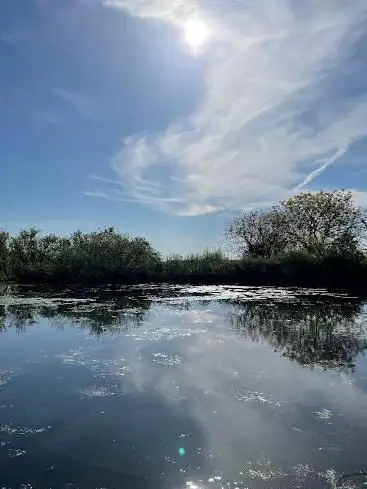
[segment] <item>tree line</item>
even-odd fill
[[[161,256],[151,245],[148,241],[140,237],[132,237],[120,234],[112,226],[99,231],[90,233],[84,233],[77,231],[66,237],[53,234],[43,235],[35,228],[23,230],[16,236],[11,236],[5,231],[0,232],[0,273],[4,279],[20,281],[39,281],[51,279],[60,281],[73,282],[101,280],[133,280],[143,281],[152,279],[158,274],[161,263]]]
[[[231,220],[225,232],[236,257],[230,258],[220,251],[208,252],[190,256],[173,255],[165,258],[144,238],[125,235],[110,227],[91,233],[75,232],[68,236],[45,235],[35,228],[22,230],[17,236],[11,236],[6,230],[0,231],[0,280],[19,283],[34,282],[76,283],[97,282],[122,282],[235,283],[254,285],[293,285],[367,288],[365,281],[367,269],[367,258],[365,250],[367,223],[365,210],[355,204],[351,193],[346,191],[325,192],[301,193],[267,210],[251,210],[243,212]]]

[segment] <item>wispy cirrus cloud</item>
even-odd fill
[[[174,24],[179,30],[191,15],[199,15],[208,25],[212,32],[212,39],[207,51],[206,92],[199,105],[190,116],[177,121],[164,131],[125,138],[121,151],[112,163],[119,180],[120,190],[134,200],[179,214],[188,215],[212,212],[221,209],[238,209],[251,205],[266,204],[284,197],[296,189],[306,187],[331,165],[341,164],[351,146],[367,137],[367,91],[349,91],[348,86],[352,78],[358,77],[367,66],[366,58],[353,63],[359,44],[367,34],[367,4],[365,0],[346,2],[342,0],[305,0],[299,3],[292,0],[222,0],[198,3],[194,0],[104,0],[104,6],[122,9],[132,15],[147,19],[157,19]]]
[[[182,25],[182,22],[191,15],[197,13],[199,9],[199,4],[198,0],[102,0],[102,4],[107,7],[125,10],[132,15],[135,16],[148,19],[157,19],[173,23],[179,26]]]

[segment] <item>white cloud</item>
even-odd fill
[[[200,6],[193,0],[105,0],[103,5],[123,9],[132,15],[169,22],[180,28],[193,12],[207,22],[212,32],[212,41],[207,54],[208,66],[205,83],[206,93],[196,109],[188,118],[177,121],[163,132],[132,136],[124,140],[122,150],[112,163],[120,181],[121,190],[137,201],[179,214],[193,215],[223,209],[237,209],[252,205],[263,205],[282,198],[296,189],[305,187],[332,164],[341,164],[341,158],[353,144],[367,136],[367,92],[351,96],[347,90],[331,99],[331,91],[345,83],[346,70],[353,69],[352,59],[356,43],[366,34],[367,4],[366,0],[322,0],[306,0],[299,2],[292,0],[248,0],[205,2]],[[358,76],[357,62],[354,74]]]
[[[196,14],[199,9],[198,0],[102,0],[103,6],[126,10],[131,15],[149,19],[151,18],[165,21],[180,25],[191,15]]]
[[[87,196],[104,199],[108,200],[112,200],[109,194],[106,193],[102,191],[96,190],[94,191],[83,191],[82,193]]]

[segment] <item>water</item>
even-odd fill
[[[367,310],[363,301],[342,295],[329,295],[321,291],[235,287],[168,287],[160,286],[51,291],[28,288],[2,288],[0,302],[0,486],[9,489],[92,488],[230,488],[342,488],[367,487],[367,359]]]

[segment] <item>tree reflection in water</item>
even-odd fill
[[[356,357],[367,349],[367,317],[364,302],[340,297],[326,296],[322,298],[308,297],[301,297],[281,302],[273,299],[258,301],[218,300],[223,306],[229,325],[236,333],[257,342],[264,340],[284,356],[302,365],[349,370],[354,368]],[[55,290],[39,290],[9,287],[0,291],[0,331],[4,331],[8,328],[14,328],[20,333],[44,317],[56,328],[63,328],[67,325],[72,325],[88,330],[92,335],[116,334],[140,327],[147,317],[152,304],[152,295],[164,302],[174,291],[163,286],[149,289],[149,293],[145,293],[143,288],[134,287],[114,288],[90,288]],[[193,302],[187,302],[184,295],[179,295],[180,301],[166,304],[182,313],[194,307],[206,307],[207,301],[200,305],[200,299]]]
[[[295,302],[283,303],[229,302],[228,307],[228,316],[230,325],[239,334],[256,341],[265,340],[284,356],[302,365],[314,366],[318,365],[326,369],[333,368],[339,368],[343,370],[354,369],[356,357],[367,349],[367,318],[361,301],[353,301],[311,300],[303,299]]]
[[[130,330],[140,326],[145,319],[152,302],[141,293],[134,290],[121,292],[117,290],[103,289],[90,289],[76,290],[52,291],[46,294],[42,291],[36,294],[32,288],[27,294],[21,289],[12,289],[9,302],[3,299],[3,305],[0,305],[0,331],[4,331],[8,328],[15,328],[18,333],[24,332],[27,327],[37,323],[43,318],[48,320],[52,326],[62,329],[67,325],[73,325],[83,329],[87,329],[91,334],[99,336],[105,333],[112,334]]]

